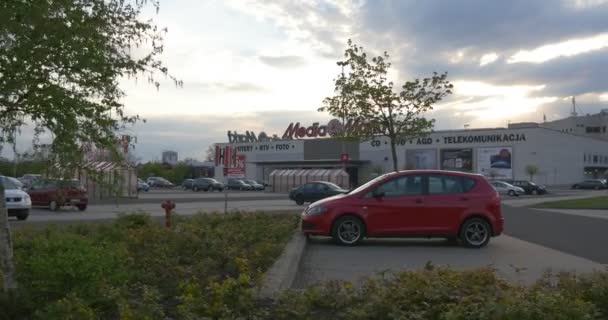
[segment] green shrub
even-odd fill
[[[201,315],[228,316],[235,314],[246,314],[254,308],[253,293],[263,273],[274,261],[295,229],[298,219],[296,215],[281,215],[240,213],[225,215],[197,215],[191,218],[175,217],[173,229],[167,229],[161,223],[142,213],[122,215],[112,223],[92,224],[79,224],[60,227],[51,226],[43,229],[22,228],[14,232],[14,244],[19,290],[8,295],[0,292],[0,319],[98,319],[155,319],[176,318],[180,315],[199,319]]]
[[[287,292],[281,297],[276,305],[271,308],[269,319],[428,319],[455,320],[499,319],[512,320],[555,319],[562,320],[593,319],[608,319],[607,314],[600,311],[606,302],[603,295],[608,289],[607,282],[598,281],[597,277],[604,279],[605,273],[592,276],[593,280],[586,277],[567,276],[575,281],[567,284],[559,280],[549,284],[545,281],[531,287],[513,286],[499,279],[491,269],[482,269],[466,271],[456,271],[445,268],[431,268],[426,270],[401,272],[385,278],[371,278],[355,289],[349,282],[331,282],[311,287],[302,292]]]

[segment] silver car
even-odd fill
[[[491,181],[490,183],[496,190],[499,194],[505,194],[511,196],[518,196],[524,194],[525,194],[525,190],[523,188],[511,185],[511,184],[501,181]]]
[[[0,176],[0,182],[4,187],[5,191],[6,207],[8,210],[8,216],[15,216],[19,220],[25,220],[29,215],[30,210],[32,204],[30,196],[25,192],[16,184],[8,177],[4,176]]]

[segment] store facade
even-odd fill
[[[608,141],[575,135],[556,130],[534,126],[530,127],[437,131],[425,137],[397,141],[397,153],[399,169],[434,169],[453,170],[477,173],[496,179],[530,179],[525,167],[532,165],[538,167],[539,171],[533,178],[534,182],[550,185],[570,184],[586,178],[604,177],[608,172]],[[274,136],[270,138],[265,133],[258,135],[248,132],[239,139],[232,132],[228,134],[232,142],[216,144],[216,178],[221,181],[231,177],[267,181],[271,171],[279,169],[331,169],[342,168],[348,173],[353,184],[361,184],[379,173],[392,171],[393,166],[389,141],[384,136],[361,142],[344,141],[332,138],[330,133],[321,138],[319,133],[331,131],[331,122],[324,126],[316,124],[307,127],[291,123],[282,137]]]

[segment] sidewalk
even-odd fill
[[[508,198],[502,198],[502,204],[508,205],[514,207],[525,207],[546,202],[566,200],[580,199],[606,195],[606,191],[590,191],[580,195],[573,195],[554,197],[547,197],[539,196],[527,198],[513,198],[515,199]]]

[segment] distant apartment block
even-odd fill
[[[162,154],[162,162],[171,165],[176,165],[178,162],[178,153],[174,151],[163,151]]]

